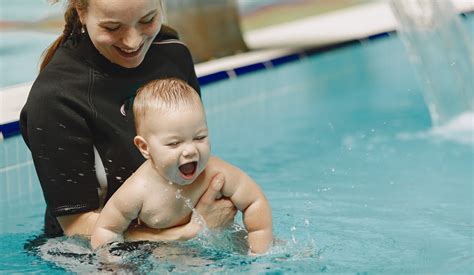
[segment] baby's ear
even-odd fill
[[[135,146],[137,147],[145,159],[149,159],[150,157],[150,155],[148,149],[148,145],[144,137],[137,135],[136,137],[135,135],[134,142]]]

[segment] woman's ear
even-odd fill
[[[81,9],[77,7],[75,7],[77,13],[80,21],[83,26],[85,25],[85,21],[86,11],[83,9]]]
[[[135,135],[134,142],[135,146],[137,147],[145,159],[149,159],[150,158],[150,154],[148,150],[148,145],[144,137],[137,135],[136,137]]]

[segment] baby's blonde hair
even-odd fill
[[[133,110],[135,126],[137,133],[141,132],[144,119],[153,111],[172,111],[182,107],[203,107],[199,96],[195,89],[182,80],[175,78],[167,78],[165,79],[159,79],[150,81],[139,89],[133,102]]]

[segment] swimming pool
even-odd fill
[[[448,140],[432,133],[430,118],[414,73],[399,39],[395,35],[316,54],[291,63],[203,86],[203,100],[207,111],[214,154],[242,168],[260,184],[272,205],[275,237],[286,242],[277,244],[267,255],[255,258],[244,256],[223,237],[212,234],[184,244],[161,248],[145,244],[138,250],[123,252],[124,264],[117,267],[99,265],[83,240],[60,238],[38,241],[35,237],[41,233],[44,203],[29,153],[19,136],[5,139],[0,147],[1,162],[0,169],[1,193],[0,270],[5,273],[20,272],[61,273],[65,271],[82,273],[103,270],[116,270],[126,272],[178,272],[201,273],[207,272],[250,273],[278,272],[293,273],[327,272],[426,273],[470,273],[474,266],[473,237],[474,217],[473,213],[474,143],[467,141]],[[472,26],[473,19],[471,15],[465,22]]]

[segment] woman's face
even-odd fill
[[[111,62],[126,68],[133,68],[139,66],[142,62],[155,37],[161,28],[161,9],[160,0],[89,0],[89,4],[86,10],[78,10],[82,24],[85,25],[92,42],[98,51]]]

